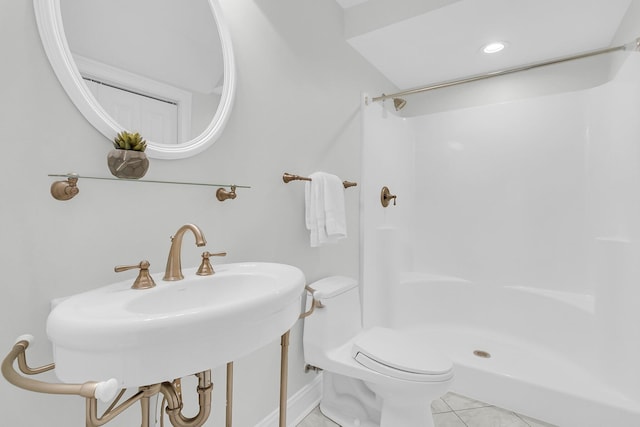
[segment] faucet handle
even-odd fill
[[[155,282],[149,273],[149,269],[150,265],[149,261],[143,259],[139,264],[135,265],[123,266],[118,266],[114,267],[114,272],[121,272],[133,269],[138,268],[140,269],[139,273],[131,288],[134,289],[146,289],[151,288],[156,286]]]
[[[215,253],[211,253],[207,251],[202,253],[202,260],[201,264],[196,273],[198,275],[202,276],[213,275],[215,272],[209,260],[210,256],[225,256],[228,254],[225,252]]]
[[[381,191],[380,200],[383,207],[388,207],[391,200],[393,200],[393,205],[396,206],[396,202],[397,196],[391,193],[388,187],[384,186]]]

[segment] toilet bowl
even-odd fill
[[[356,279],[340,276],[332,276],[311,284],[313,298],[322,304],[311,315],[305,318],[303,341],[305,362],[323,370],[323,393],[320,408],[330,418],[345,427],[432,427],[431,402],[446,393],[453,379],[453,365],[451,360],[430,347],[429,343],[414,339],[409,332],[380,327],[362,328],[359,291]]]

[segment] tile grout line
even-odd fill
[[[453,412],[460,421],[465,427],[469,427],[467,423],[463,420],[457,412],[457,411],[454,410]]]
[[[475,404],[480,404],[480,406],[456,409],[444,399],[442,398],[438,398],[445,405],[440,408],[447,408],[449,409],[439,412],[433,415],[454,413],[457,420],[459,420],[461,427],[470,427],[471,424],[466,423],[461,415],[463,413],[467,413],[485,408],[493,408],[509,414],[522,422],[525,427],[533,427],[532,421],[527,421],[524,416],[516,412],[504,409],[488,403],[477,401],[472,402]],[[321,418],[328,420],[319,410]],[[302,427],[303,423],[297,426]]]
[[[451,412],[455,412],[455,411],[442,397],[438,399],[440,399],[440,401],[441,401],[449,408]]]
[[[514,412],[515,416],[524,422],[527,426],[531,427],[531,423],[530,425],[529,422],[521,417],[520,414]]]

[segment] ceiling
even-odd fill
[[[401,90],[538,62],[610,46],[613,38],[632,0],[368,0],[336,0],[345,10],[345,34],[348,42],[374,66]],[[507,49],[492,55],[483,54],[482,48],[485,44],[497,40],[507,42]]]
[[[370,0],[335,0],[344,8],[346,8],[354,6],[368,1]]]

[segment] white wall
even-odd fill
[[[587,154],[585,93],[575,92],[432,114],[411,120],[417,132],[416,157],[417,212],[420,216],[415,229],[416,266],[418,270],[464,278],[475,282],[498,286],[529,286],[568,291],[584,291],[586,283],[586,222],[585,214],[586,172],[584,166]]]
[[[389,110],[393,106],[370,102],[363,105],[363,141],[361,202],[362,218],[361,284],[363,304],[363,318],[365,327],[388,324],[388,301],[393,295],[389,284],[397,282],[397,274],[410,268],[413,229],[408,224],[413,224],[416,205],[413,160],[415,150],[414,141],[415,132],[406,119],[398,116]],[[385,208],[381,202],[381,191],[384,186],[388,187],[391,193],[398,197]],[[391,104],[391,100],[384,103]]]
[[[614,82],[591,91],[589,101],[589,150],[585,166],[588,176],[587,210],[590,259],[589,271],[593,281],[595,300],[595,311],[599,334],[597,342],[601,351],[600,361],[603,374],[631,396],[640,399],[640,391],[637,386],[640,375],[640,368],[633,361],[634,355],[640,352],[640,330],[636,327],[640,322],[640,313],[637,308],[637,303],[640,299],[640,269],[637,261],[640,257],[640,193],[637,188],[640,181],[640,149],[638,145],[640,126],[637,118],[640,113],[640,53],[631,53]]]
[[[635,96],[638,84],[633,75],[639,55],[634,53],[618,53],[624,65],[613,81],[596,88],[460,109],[412,118],[410,122],[416,133],[416,210],[419,215],[415,230],[415,263],[418,270],[454,276],[494,286],[522,286],[593,295],[597,290],[593,279],[594,239],[633,240],[638,225],[635,192],[637,160],[634,142],[640,132],[633,117],[639,110]]]
[[[3,292],[0,302],[0,350],[8,352],[18,334],[35,334],[37,342],[28,353],[33,366],[51,362],[52,357],[44,328],[50,300],[130,277],[135,273],[113,274],[113,265],[150,260],[154,272],[163,269],[169,246],[169,237],[183,223],[194,222],[204,230],[212,251],[227,250],[227,261],[259,260],[289,263],[302,268],[310,282],[330,274],[358,275],[359,186],[346,192],[349,238],[335,247],[310,249],[303,219],[303,184],[282,184],[282,172],[305,174],[321,169],[351,180],[360,181],[360,93],[367,88],[391,91],[395,89],[344,42],[342,35],[342,9],[332,0],[222,0],[222,9],[229,21],[238,67],[238,92],[233,114],[220,141],[196,158],[174,161],[152,160],[148,178],[247,184],[253,189],[239,191],[237,200],[219,203],[213,191],[205,188],[80,180],[80,195],[68,202],[59,202],[49,196],[50,173],[78,172],[82,174],[107,176],[106,155],[112,145],[83,119],[59,85],[41,47],[31,1],[2,2],[0,17],[0,49],[3,53],[0,132],[5,148],[0,160],[3,176],[0,192],[2,208],[0,261],[3,273]],[[279,341],[272,345],[236,363],[235,411],[234,426],[251,427],[278,406]],[[84,402],[80,397],[39,395],[18,389],[0,380],[4,425],[61,427],[84,425]],[[312,380],[315,374],[304,374],[299,323],[292,331],[290,362],[290,395]],[[213,419],[206,425],[223,425],[224,371],[216,369]],[[183,266],[195,266],[200,252],[186,236],[183,251]],[[134,408],[110,426],[135,425],[139,412]]]

